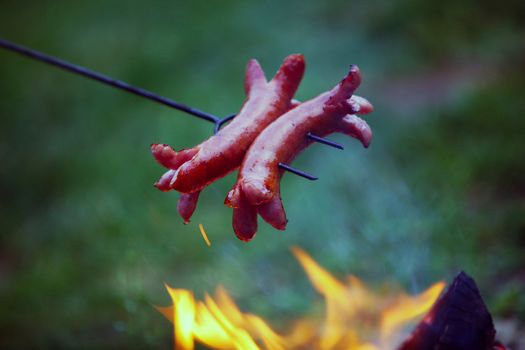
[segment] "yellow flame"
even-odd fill
[[[424,292],[417,296],[413,297],[403,294],[399,296],[397,301],[383,312],[381,322],[381,335],[384,337],[389,337],[401,326],[409,322],[414,318],[425,313],[428,309],[429,310],[441,293],[445,286],[445,282],[437,282]]]
[[[170,307],[156,308],[174,324],[175,350],[193,350],[197,342],[212,349],[237,350],[284,350],[305,349],[328,350],[366,350],[393,349],[399,339],[399,335],[404,328],[428,311],[445,287],[443,282],[436,283],[421,294],[414,296],[409,296],[403,293],[388,296],[373,292],[355,276],[350,276],[344,281],[340,281],[321,267],[307,254],[299,248],[295,247],[291,250],[302,266],[316,291],[323,295],[325,306],[325,318],[303,318],[296,321],[291,329],[285,334],[278,333],[261,317],[241,311],[223,286],[218,286],[214,297],[206,294],[204,300],[196,302],[191,291],[166,287],[173,303]]]

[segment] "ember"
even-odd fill
[[[199,229],[202,236],[207,246],[211,246],[211,243],[202,224],[199,224]]]

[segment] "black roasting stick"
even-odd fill
[[[194,116],[217,124],[220,120],[220,118],[177,102],[165,97],[157,95],[147,90],[130,85],[125,82],[111,78],[102,74],[57,58],[34,50],[26,47],[21,46],[0,38],[0,47],[27,57],[43,62],[68,71],[100,82],[118,89],[120,89],[136,95],[184,112]]]
[[[133,86],[125,82],[107,76],[89,69],[46,54],[11,42],[7,40],[0,38],[0,48],[10,51],[41,62],[46,63],[65,70],[85,77],[150,100],[186,113],[201,119],[214,123],[214,133],[217,133],[223,125],[234,118],[235,114],[222,118],[213,115],[183,104],[141,88]],[[309,133],[307,137],[312,141],[336,148],[343,149],[342,145],[324,138]],[[316,180],[318,178],[302,171],[289,166],[285,164],[279,163],[279,167],[294,174],[310,180]]]

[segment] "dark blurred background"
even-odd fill
[[[308,68],[296,98],[305,100],[333,86],[354,62],[364,72],[360,93],[375,104],[375,112],[366,118],[374,131],[372,146],[365,151],[358,142],[339,135],[332,138],[345,144],[345,152],[314,144],[293,165],[321,177],[314,183],[288,174],[283,180],[283,196],[290,224],[285,232],[275,231],[261,222],[258,235],[249,245],[236,240],[231,228],[231,210],[221,204],[235,177],[231,175],[205,190],[191,224],[184,227],[176,212],[177,193],[162,194],[151,186],[164,170],[149,155],[151,142],[168,142],[176,148],[190,147],[211,135],[212,124],[33,61],[0,50],[0,348],[170,348],[172,327],[151,305],[168,305],[169,299],[162,283],[194,290],[199,297],[223,283],[243,308],[261,315],[277,325],[305,312],[318,297],[288,249],[295,244],[309,252],[319,263],[340,277],[352,272],[373,286],[395,281],[414,294],[440,279],[449,280],[462,268],[477,281],[505,339],[513,339],[516,350],[525,318],[525,2],[521,0],[350,1],[219,1],[22,1],[3,0],[0,13],[0,37],[52,54],[221,116],[237,112],[243,100],[242,80],[247,59],[256,57],[270,77],[288,53],[304,53]],[[213,246],[207,248],[198,231],[198,222],[205,226]]]

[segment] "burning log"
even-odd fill
[[[495,341],[496,332],[492,318],[482,298],[478,288],[474,280],[464,272],[460,272],[456,277],[446,292],[439,298],[431,309],[415,329],[412,334],[401,346],[398,350],[506,350],[505,346]]]

